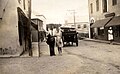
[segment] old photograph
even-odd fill
[[[0,74],[120,74],[120,0],[0,0]]]

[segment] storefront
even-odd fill
[[[107,36],[108,38],[107,34],[109,34],[107,32],[108,28],[106,27],[105,27],[112,19],[112,17],[108,17],[110,18],[101,19],[103,20],[98,20],[94,23],[91,25],[92,30],[93,28],[93,32],[92,35],[93,33],[93,38],[103,40],[107,40]]]
[[[104,27],[110,28],[108,27],[112,27],[113,31],[113,40],[116,42],[120,42],[120,16],[116,16]]]

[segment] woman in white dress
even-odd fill
[[[63,44],[62,37],[62,33],[60,29],[59,28],[59,32],[58,30],[56,37],[57,35],[56,40],[56,45],[58,49],[59,54],[62,55],[62,50]]]
[[[113,39],[113,31],[111,26],[108,30],[108,40],[110,41],[110,45],[112,43]]]

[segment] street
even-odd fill
[[[0,0],[0,74],[120,74],[120,0],[64,0],[11,0]]]
[[[120,74],[120,55],[120,46],[118,45],[114,45],[102,43],[88,41],[80,40],[79,43],[78,47],[74,46],[68,46],[63,48],[63,51],[62,56],[58,55],[57,48],[55,48],[56,56],[49,56],[49,50],[47,44],[43,42],[42,44],[41,42],[41,57],[35,57],[37,56],[29,57],[24,57],[6,58],[0,58],[0,74]]]

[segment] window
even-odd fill
[[[87,28],[86,24],[84,24],[83,27],[86,28]]]
[[[113,6],[117,4],[117,0],[112,0],[112,4]]]
[[[99,0],[96,0],[96,11],[99,11]]]
[[[81,28],[80,24],[79,26],[78,24],[78,29]]]
[[[106,12],[107,12],[107,0],[103,0],[103,13]]]
[[[93,3],[90,4],[91,13],[93,13]]]
[[[104,28],[98,28],[98,35],[104,36]]]

